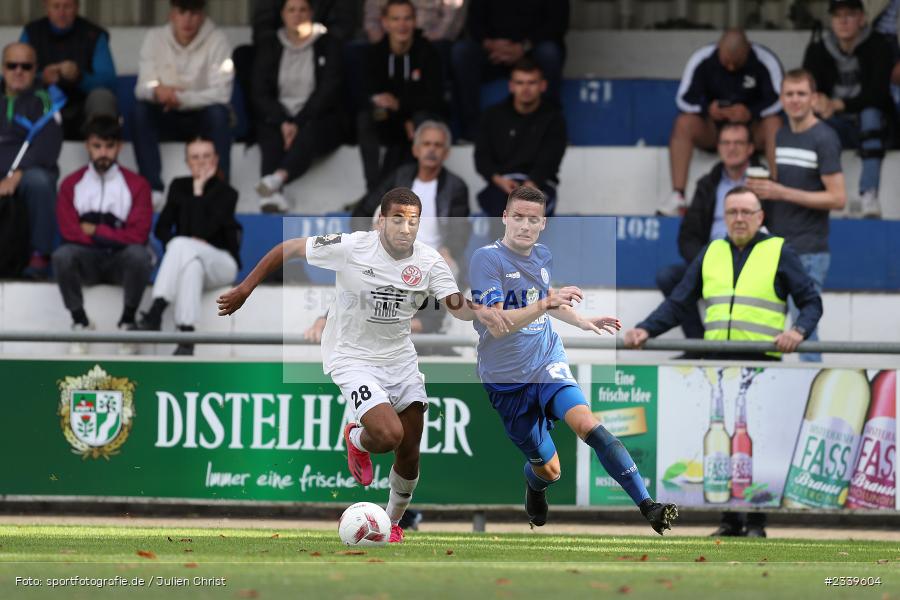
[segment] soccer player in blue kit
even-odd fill
[[[595,452],[604,468],[627,492],[655,531],[661,535],[678,515],[675,504],[660,504],[651,499],[635,463],[621,442],[602,425],[591,412],[589,403],[573,378],[561,340],[552,328],[548,315],[587,331],[615,333],[622,325],[615,317],[582,317],[571,306],[583,299],[582,290],[573,286],[550,290],[552,255],[547,247],[536,242],[546,223],[544,194],[537,189],[524,186],[511,191],[503,217],[505,232],[504,238],[477,250],[472,256],[469,273],[474,301],[503,312],[507,322],[513,322],[506,332],[474,323],[479,336],[477,369],[479,376],[504,424],[508,436],[527,458],[524,468],[526,487],[525,509],[533,526],[546,524],[548,509],[545,490],[560,478],[560,462],[549,431],[556,420],[563,420]]]

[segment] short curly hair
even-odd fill
[[[393,205],[397,204],[399,205],[414,206],[418,208],[419,214],[421,214],[422,208],[421,200],[411,189],[402,187],[397,187],[385,193],[381,200],[381,216],[388,216],[389,212]]]

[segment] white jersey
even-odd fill
[[[334,369],[360,363],[380,365],[403,363],[416,360],[417,355],[410,338],[410,321],[429,295],[441,300],[460,291],[446,262],[437,251],[416,240],[410,258],[397,260],[390,256],[382,245],[378,231],[347,233],[307,238],[306,253],[309,264],[336,271],[336,298],[329,312],[322,340],[323,366],[325,373],[331,373]]]

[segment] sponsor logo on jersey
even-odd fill
[[[411,286],[417,285],[423,280],[423,275],[421,271],[417,266],[410,265],[402,270],[401,277],[404,283]]]
[[[406,291],[398,289],[391,285],[378,287],[370,293],[373,301],[373,313],[367,320],[368,322],[382,324],[391,324],[400,322],[399,311],[402,303],[408,301],[408,295]]]
[[[315,248],[327,246],[336,244],[341,243],[342,239],[342,234],[339,233],[335,234],[329,234],[321,236],[317,236],[314,241],[313,247]]]
[[[374,272],[372,268],[371,268],[364,270],[361,274],[365,276],[374,277],[375,276]]]
[[[507,278],[514,279],[519,279],[521,276],[520,272],[516,271],[516,272],[508,273],[504,276]]]
[[[545,268],[541,268],[541,272],[540,270],[542,280],[545,285],[549,284],[550,280],[550,276],[548,270]]]

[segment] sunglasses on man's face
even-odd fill
[[[34,63],[22,62],[6,62],[4,66],[8,70],[12,71],[20,69],[24,71],[31,71],[34,67]]]

